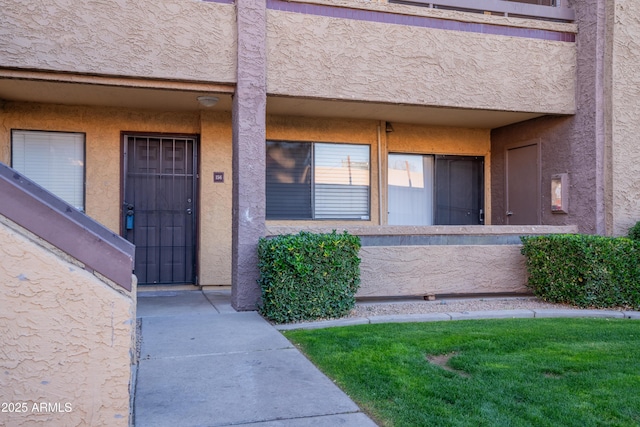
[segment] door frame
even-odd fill
[[[502,214],[505,219],[505,224],[510,226],[509,222],[510,216],[506,215],[509,209],[509,157],[508,152],[512,149],[522,148],[527,146],[536,145],[537,165],[536,169],[537,177],[537,182],[536,189],[537,193],[536,202],[536,212],[537,224],[531,224],[534,225],[540,225],[542,216],[541,210],[542,204],[542,171],[541,148],[541,138],[534,138],[508,144],[504,146],[504,163],[505,167],[504,172],[504,208]]]
[[[127,162],[126,156],[127,150],[127,136],[167,138],[187,138],[194,139],[195,145],[193,150],[194,162],[194,210],[195,218],[193,222],[193,255],[194,283],[184,283],[187,285],[199,286],[199,258],[200,254],[199,250],[200,242],[199,228],[200,214],[200,187],[199,183],[200,171],[200,134],[179,133],[127,131],[120,131],[120,189],[119,212],[119,224],[120,236],[125,238],[125,205]],[[180,286],[178,285],[169,285],[165,284],[159,286]],[[143,285],[144,286],[154,286],[153,284]]]

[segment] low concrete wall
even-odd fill
[[[0,218],[0,353],[0,404],[0,425],[14,426],[33,425],[54,425],[58,426],[93,425],[124,426],[129,425],[130,385],[135,342],[135,282],[133,294],[103,277],[85,270],[81,264],[1,215]]]
[[[339,228],[338,233],[344,229],[361,237],[361,285],[356,297],[393,297],[406,296],[526,293],[527,276],[524,256],[520,254],[521,246],[519,236],[577,232],[577,228],[573,226],[558,227],[544,226],[444,226],[422,227],[351,227]],[[332,232],[328,227],[268,227],[268,235],[288,234],[297,233],[302,229],[312,232]]]

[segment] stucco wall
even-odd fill
[[[360,259],[361,284],[357,293],[357,297],[387,297],[491,293],[497,294],[528,293],[525,258],[520,252],[519,236],[558,233],[569,233],[577,231],[577,227],[479,226],[453,226],[407,227],[396,226],[362,227],[346,225],[337,229],[339,233],[345,230],[362,238],[364,243],[359,253]],[[384,243],[389,236],[428,240],[435,237],[430,244],[397,244],[379,245],[363,240],[371,236]],[[268,235],[295,234],[300,230],[295,227],[268,226]],[[311,232],[331,232],[331,228],[324,226],[309,226],[304,229]],[[461,244],[440,243],[448,239],[457,241]],[[480,240],[487,244],[475,244]]]
[[[606,213],[605,192],[605,144],[603,75],[604,71],[604,33],[605,25],[603,7],[605,0],[575,0],[573,6],[579,28],[576,44],[579,48],[577,54],[576,101],[578,108],[572,117],[544,117],[493,130],[491,135],[492,141],[492,196],[493,224],[504,224],[506,219],[505,188],[505,148],[512,144],[539,139],[541,146],[541,224],[554,225],[577,224],[580,232],[602,234],[606,232],[605,219]],[[551,213],[550,190],[552,174],[569,173],[569,214],[555,214]]]
[[[568,114],[575,112],[574,84],[576,63],[576,48],[574,43],[428,28],[321,16],[275,10],[267,10],[267,90],[269,94],[318,98],[330,98],[511,111]],[[395,4],[386,8],[393,12]]]
[[[363,247],[360,252],[361,260],[361,286],[357,294],[358,297],[411,296],[453,294],[496,293],[526,293],[527,276],[524,257],[520,253],[521,246],[515,245],[479,245],[475,246],[439,245],[437,246],[419,246]]]
[[[198,263],[200,267],[199,282],[204,285],[231,284],[230,264],[231,260],[231,192],[232,182],[231,159],[231,137],[230,114],[203,112],[202,119],[199,112],[155,112],[133,111],[111,108],[98,108],[45,105],[21,103],[6,103],[0,113],[0,161],[10,165],[11,129],[23,129],[51,131],[84,132],[86,136],[86,213],[115,232],[120,234],[121,172],[121,131],[160,133],[201,134],[200,161],[200,215],[199,228],[201,249]],[[225,182],[221,184],[213,182],[213,171],[225,171]]]
[[[629,228],[640,220],[640,147],[638,143],[640,132],[640,77],[640,50],[637,41],[640,36],[640,3],[632,0],[617,0],[608,6],[609,21],[608,35],[612,36],[611,57],[610,62],[611,66],[610,101],[610,116],[609,141],[611,160],[611,181],[610,185],[611,199],[610,233],[616,235],[626,235]]]
[[[39,425],[58,425],[62,426],[91,425],[127,426],[129,421],[130,386],[135,324],[135,295],[117,291],[80,267],[44,248],[38,240],[2,217],[0,221],[0,328],[0,353],[0,403],[19,403],[21,412],[0,412],[0,424],[8,426]]]
[[[234,5],[200,1],[133,1],[129,0],[82,2],[70,0],[53,0],[44,2],[3,1],[0,17],[0,64],[5,67],[28,68],[71,72],[218,82],[234,82],[236,77],[236,30]]]
[[[199,259],[200,283],[204,285],[231,285],[231,247],[232,195],[233,177],[232,171],[230,114],[202,113],[201,126],[200,171],[200,222]],[[224,183],[213,183],[213,172],[224,172]]]

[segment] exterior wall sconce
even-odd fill
[[[394,128],[393,128],[391,123],[389,122],[384,122],[386,123],[385,127],[385,131],[388,133],[394,132]]]
[[[197,96],[197,100],[203,107],[207,107],[207,108],[215,106],[218,103],[219,99],[218,97],[210,96],[199,96],[198,98]]]

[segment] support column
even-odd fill
[[[258,284],[257,247],[258,239],[265,235],[265,160],[266,116],[266,0],[236,0],[237,16],[237,87],[233,99],[232,115],[233,145],[233,201],[232,242],[232,305],[237,310],[255,310],[261,295]]]

